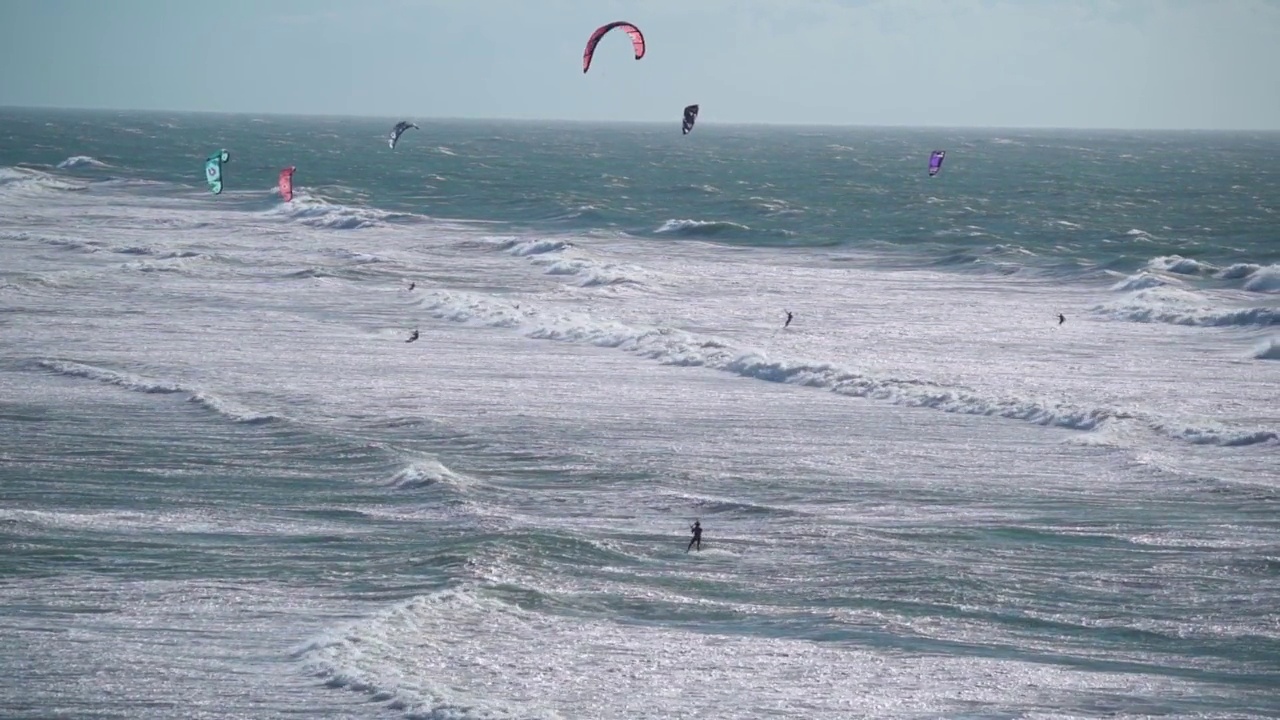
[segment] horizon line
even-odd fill
[[[573,118],[494,117],[387,115],[360,115],[340,113],[306,113],[157,109],[146,109],[99,106],[11,105],[0,104],[0,111],[118,113],[294,118],[314,118],[391,121],[411,117],[420,122],[487,122],[601,125],[664,125],[673,122],[666,120],[592,120]],[[1035,125],[952,125],[940,124],[906,125],[788,121],[721,122],[699,119],[699,126],[708,123],[725,127],[773,128],[831,128],[848,129],[1048,131],[1191,133],[1239,133],[1272,134],[1280,133],[1280,128],[1137,127],[1069,126]]]

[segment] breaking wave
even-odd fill
[[[1216,269],[1213,265],[1192,259],[1174,255],[1154,258],[1148,261],[1148,268],[1181,275],[1201,275],[1208,274]]]
[[[499,248],[517,256],[529,256],[561,251],[573,247],[569,241],[554,239],[535,239],[531,240],[519,238],[493,238],[490,242],[495,242]]]
[[[1213,277],[1222,280],[1244,280],[1242,288],[1250,292],[1269,293],[1280,292],[1280,265],[1263,266],[1251,263],[1235,263],[1223,269],[1209,263],[1174,255],[1158,257],[1148,261],[1147,267],[1152,270],[1179,275],[1209,277]]]
[[[44,193],[48,191],[85,191],[89,186],[55,177],[45,172],[23,168],[0,167],[0,197],[12,194],[22,196],[29,196]]]
[[[1244,326],[1265,326],[1280,324],[1280,308],[1256,307],[1225,308],[1212,305],[1208,300],[1186,289],[1165,285],[1137,289],[1122,300],[1094,306],[1092,310],[1105,316],[1127,321],[1209,327]]]
[[[1236,263],[1220,271],[1217,276],[1222,279],[1243,279],[1248,277],[1261,268],[1259,265],[1248,263]]]
[[[339,230],[353,230],[377,227],[393,221],[409,218],[410,214],[390,212],[366,207],[356,207],[331,203],[325,200],[301,193],[296,193],[292,202],[279,204],[269,213],[283,215],[297,222],[312,227]]]
[[[1244,284],[1244,289],[1252,292],[1267,293],[1275,293],[1280,292],[1280,264],[1259,268],[1248,275]]]
[[[57,169],[70,169],[86,167],[104,168],[110,166],[90,156],[73,156],[64,160],[57,165]]]
[[[511,255],[527,258],[531,263],[544,267],[547,275],[570,276],[578,278],[580,287],[594,287],[628,285],[643,285],[648,278],[648,273],[638,267],[598,261],[587,255],[568,240],[549,238],[526,239],[511,237],[494,237],[485,240]]]
[[[1159,433],[1175,439],[1228,446],[1256,444],[1277,439],[1276,431],[1265,429],[1240,430],[1213,426],[1183,426],[1133,411],[1111,408],[1084,408],[1065,403],[1019,397],[993,397],[969,390],[912,379],[894,378],[863,373],[828,362],[793,359],[772,359],[759,351],[735,347],[731,342],[668,328],[637,328],[619,323],[600,324],[567,315],[545,316],[533,310],[519,311],[506,302],[470,294],[439,291],[424,302],[424,308],[438,319],[520,329],[526,337],[616,348],[671,365],[709,368],[761,380],[820,388],[844,395],[880,400],[911,407],[926,407],[952,413],[995,416],[1078,430],[1094,430],[1113,420],[1137,420]]]
[[[473,484],[473,480],[456,472],[439,461],[432,458],[423,458],[412,461],[393,475],[390,481],[390,486],[401,489],[414,489],[440,485],[456,489],[461,489]]]
[[[1252,356],[1254,359],[1269,360],[1280,360],[1280,336],[1264,339],[1255,349]]]
[[[1115,291],[1126,292],[1138,291],[1152,288],[1168,286],[1171,283],[1157,276],[1144,272],[1140,272],[1112,285],[1111,289]]]

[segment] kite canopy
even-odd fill
[[[930,177],[935,176],[940,172],[943,161],[945,157],[945,150],[936,150],[931,153],[929,161],[929,166],[928,173]]]
[[[229,161],[229,153],[224,149],[208,157],[205,163],[205,173],[206,179],[210,187],[210,191],[214,194],[220,194],[223,188],[222,177],[222,164]]]
[[[614,28],[622,28],[631,38],[636,60],[641,59],[645,53],[645,40],[639,28],[629,22],[615,21],[602,26],[596,29],[589,38],[583,56],[583,73],[587,72],[589,68],[597,45],[603,36]]]
[[[281,195],[286,202],[290,202],[293,197],[292,177],[296,169],[294,165],[280,171],[278,182],[279,191]]]
[[[413,123],[405,121],[401,121],[395,125],[390,134],[389,139],[389,147],[394,149],[400,137],[406,130],[411,128],[415,129],[419,129],[417,125]]]
[[[682,134],[688,134],[693,129],[699,110],[699,105],[695,104],[685,107],[683,112],[682,129]]]

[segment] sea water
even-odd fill
[[[0,715],[9,718],[1280,718],[1280,134],[1248,134],[790,127],[615,125],[420,120],[391,150],[385,137],[395,120],[3,110],[0,123]],[[203,186],[203,158],[228,150],[221,196]],[[294,165],[295,198],[286,204],[274,190],[277,172]],[[948,151],[939,176],[925,172],[933,149]],[[701,549],[686,550],[695,519],[705,528]]]

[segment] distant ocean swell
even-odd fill
[[[1083,235],[1069,243],[1022,232],[1014,235],[971,223],[971,218],[921,220],[939,227],[927,243],[920,237],[878,233],[869,238],[860,226],[842,227],[834,218],[835,209],[802,205],[795,200],[743,190],[742,197],[725,201],[737,205],[708,219],[695,219],[699,215],[669,217],[655,225],[645,225],[641,215],[662,211],[654,207],[601,210],[614,207],[617,201],[585,195],[551,216],[552,225],[573,219],[582,232],[628,230],[632,235],[667,239],[683,238],[730,243],[886,248],[931,256],[934,263],[1008,275],[1035,267],[1071,270],[1066,276],[1084,277],[1115,262],[1131,266],[1132,260],[1116,261],[1105,254],[1119,251],[1127,255],[1138,245],[1155,252],[1176,250],[1191,241],[1162,240],[1142,229],[1116,230],[1094,237],[1077,223],[1058,219],[1051,224]],[[426,221],[433,203],[416,202],[412,209],[383,209],[380,199],[394,200],[394,195],[335,186],[308,187],[300,183],[292,203],[273,202],[264,212],[273,216],[282,216],[309,227],[339,230],[367,230],[390,224]],[[1173,254],[1162,254],[1145,261],[1145,270],[1171,277],[1224,281],[1253,293],[1280,294],[1280,267],[1261,257],[1220,264]],[[116,180],[102,178],[101,172],[116,165],[81,154],[44,169],[21,167],[0,168],[0,194],[19,199],[47,192],[81,191]],[[275,189],[237,190],[230,195],[271,199]],[[458,221],[487,221],[482,207],[477,207]],[[699,197],[720,198],[726,192],[709,186],[696,193]],[[1204,241],[1189,243],[1199,249]],[[926,201],[945,202],[931,196]],[[152,181],[128,180],[145,184]]]

